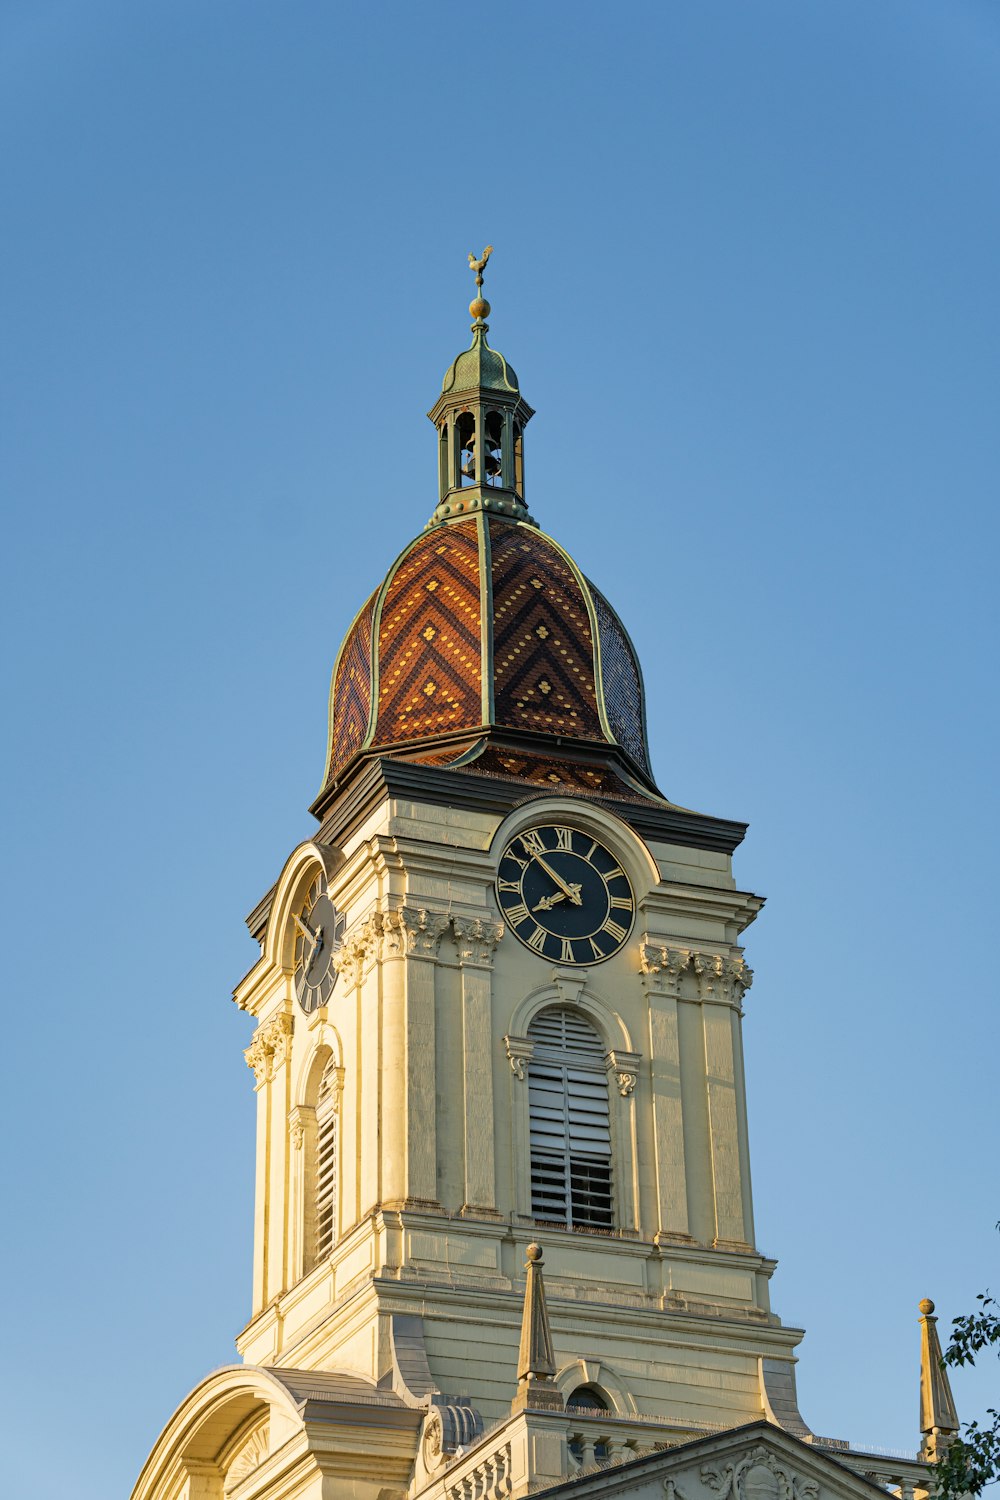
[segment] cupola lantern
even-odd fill
[[[501,353],[487,343],[489,304],[482,294],[483,273],[494,248],[488,245],[479,259],[469,254],[470,268],[475,272],[477,293],[469,307],[472,318],[473,343],[454,360],[445,376],[440,397],[428,415],[437,428],[439,449],[439,503],[429,524],[434,525],[458,515],[483,510],[531,521],[524,500],[523,432],[534,411],[521,397],[516,374]]]

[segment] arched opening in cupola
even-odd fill
[[[455,423],[456,443],[458,458],[456,477],[457,483],[461,488],[475,483],[475,418],[472,412],[465,410],[458,415]]]

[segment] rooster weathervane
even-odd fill
[[[476,272],[476,283],[477,287],[482,287],[483,283],[483,272],[490,257],[493,252],[493,245],[487,245],[484,250],[482,257],[478,259],[470,252],[468,257],[470,268]]]

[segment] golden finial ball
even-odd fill
[[[536,1243],[531,1243],[526,1250],[526,1254],[529,1262],[537,1263],[541,1261],[543,1252],[541,1246]]]
[[[469,311],[471,316],[477,320],[484,320],[489,316],[491,309],[489,302],[484,297],[477,297],[469,304]]]
[[[930,1298],[923,1298],[919,1304],[919,1309],[922,1314],[926,1316],[934,1313],[935,1304]]]

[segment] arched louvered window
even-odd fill
[[[529,1070],[529,1094],[532,1212],[535,1218],[571,1227],[608,1229],[613,1227],[610,1115],[604,1041],[587,1019],[568,1007],[554,1007],[541,1011],[528,1028],[528,1037],[534,1044]]]
[[[332,1251],[336,1236],[337,1179],[338,1171],[338,1088],[337,1071],[331,1058],[324,1071],[320,1083],[316,1108],[315,1230],[316,1260],[320,1261]]]

